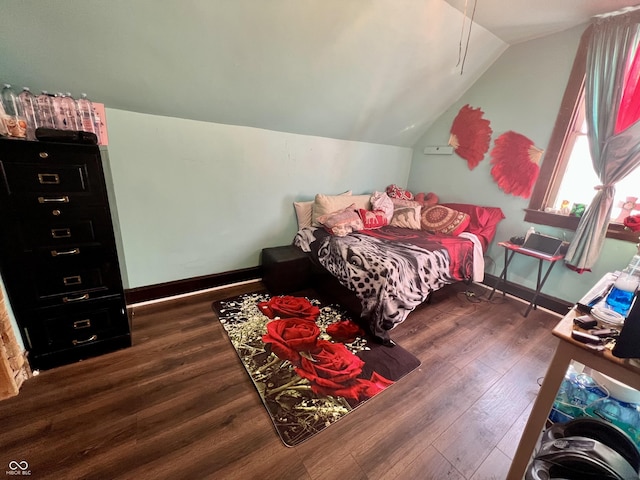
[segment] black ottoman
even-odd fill
[[[271,294],[278,295],[289,293],[307,288],[310,284],[311,270],[311,261],[307,254],[297,247],[293,245],[286,246],[263,248],[261,261],[263,277],[263,282]]]

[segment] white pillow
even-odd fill
[[[371,197],[372,210],[382,210],[389,223],[393,217],[394,209],[394,205],[392,200],[386,192],[382,192],[374,191]]]
[[[421,205],[419,203],[408,200],[399,200],[404,203],[394,203],[393,217],[389,223],[393,227],[410,228],[414,230],[421,230],[420,217],[420,213],[422,209]]]
[[[317,194],[313,205],[312,218],[312,226],[321,226],[317,219],[320,217],[343,209],[349,206],[353,203],[356,209],[362,208],[367,210],[371,209],[370,195],[359,195],[343,196],[345,195],[332,196],[321,194]]]
[[[313,207],[314,201],[301,201],[299,202],[295,202],[293,203],[296,214],[298,225],[298,229],[301,229],[305,227],[312,227],[312,217]],[[353,191],[349,190],[339,195],[342,196],[351,196]]]
[[[305,227],[310,227],[312,223],[312,217],[313,201],[306,201],[304,202],[294,202],[294,206],[296,214],[298,226],[299,230]]]

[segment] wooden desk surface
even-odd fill
[[[609,349],[601,351],[597,351],[590,348],[584,344],[575,340],[571,337],[571,333],[574,328],[573,319],[581,314],[574,308],[566,315],[561,320],[552,331],[552,334],[557,337],[562,341],[567,342],[580,349],[585,351],[590,357],[589,364],[595,369],[599,371],[614,368],[618,376],[624,376],[627,380],[620,378],[617,379],[633,387],[640,390],[640,362],[635,359],[622,359],[613,355]],[[625,370],[629,373],[624,373],[620,368]],[[603,363],[610,364],[603,366]],[[607,374],[605,370],[601,372]]]

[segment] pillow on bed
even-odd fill
[[[391,198],[384,192],[373,191],[375,192],[371,195],[371,199],[372,210],[381,210],[384,212],[388,222],[390,221],[393,215],[394,205]]]
[[[421,229],[421,223],[420,218],[421,212],[421,208],[420,204],[410,205],[416,202],[406,201],[409,205],[403,205],[394,203],[394,213],[389,225],[404,228],[408,228],[417,230]]]
[[[413,200],[413,195],[411,191],[406,190],[399,187],[395,184],[392,184],[386,187],[386,192],[390,198],[394,198],[406,200]]]
[[[345,196],[343,195],[333,196],[321,194],[317,194],[313,203],[312,220],[312,226],[319,226],[320,222],[318,221],[319,217],[344,209],[352,204],[355,204],[354,210],[355,209],[363,208],[367,210],[371,209],[370,195],[353,195]]]
[[[470,222],[465,231],[475,234],[479,238],[485,252],[495,235],[498,223],[505,217],[502,211],[499,207],[487,207],[470,204],[456,203],[445,203],[441,205],[469,214],[470,218]]]
[[[439,200],[438,196],[432,192],[427,193],[419,193],[414,196],[414,200],[422,204],[423,207],[425,207],[438,204]]]
[[[356,206],[354,203],[341,210],[317,217],[318,222],[322,225],[332,234],[338,236],[344,236],[354,231],[363,230],[364,226],[359,214],[356,210]]]
[[[471,220],[468,214],[440,205],[433,205],[422,208],[421,215],[421,228],[432,233],[439,233],[453,235],[457,235],[465,230]]]
[[[305,227],[312,227],[312,216],[314,200],[310,201],[305,201],[293,202],[294,207],[296,214],[297,221],[299,230]],[[353,191],[349,190],[339,195],[342,196],[351,196]]]
[[[371,210],[359,209],[359,215],[363,223],[365,229],[376,229],[389,224],[386,214],[383,210]]]

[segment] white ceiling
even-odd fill
[[[562,31],[587,22],[594,16],[619,10],[640,4],[639,1],[619,0],[445,0],[461,12],[466,12],[469,18],[474,14],[474,21],[485,28],[510,45],[537,38]]]
[[[429,126],[481,76],[509,45],[553,33],[587,22],[592,15],[617,10],[636,2],[612,0],[478,0],[463,75],[458,65],[465,0],[167,0],[57,0],[53,2],[25,0],[4,3],[0,17],[0,82],[52,91],[87,92],[91,98],[115,109],[336,138],[412,147]],[[469,17],[475,0],[468,0]]]

